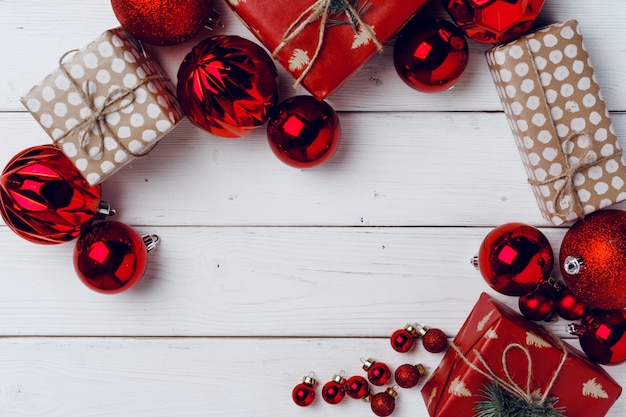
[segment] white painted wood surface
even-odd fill
[[[322,384],[342,369],[349,375],[360,373],[360,358],[369,356],[393,365],[422,362],[432,371],[442,357],[422,351],[401,355],[392,350],[387,340],[392,331],[414,320],[440,328],[453,337],[482,291],[492,292],[468,262],[489,230],[505,222],[522,221],[542,228],[557,254],[566,227],[554,228],[540,216],[483,58],[486,46],[472,42],[469,70],[453,90],[435,95],[420,94],[405,87],[395,74],[391,57],[392,43],[328,100],[340,113],[344,140],[332,161],[314,170],[300,171],[281,164],[268,149],[263,128],[240,141],[215,138],[184,121],[148,156],[137,160],[103,184],[103,197],[118,209],[117,219],[131,224],[141,232],[157,232],[164,241],[151,255],[148,272],[137,288],[114,297],[92,293],[77,280],[71,263],[72,243],[50,247],[31,244],[16,237],[6,226],[0,225],[0,416],[96,417],[226,416],[232,417],[372,415],[366,404],[352,400],[333,407],[319,399],[305,410],[291,403],[291,388],[312,370]],[[105,30],[117,25],[108,1],[0,0],[0,166],[25,147],[50,142],[18,98],[50,71],[64,51],[85,45]],[[593,2],[548,0],[536,26],[577,18],[622,144],[626,147],[625,4],[620,0]],[[150,49],[173,78],[185,53],[208,32],[181,46]],[[427,416],[418,388],[400,391],[396,417]],[[253,38],[219,0],[225,26],[220,32]],[[293,95],[290,78],[281,69],[281,98]],[[607,368],[621,384],[626,383],[626,365]],[[435,0],[421,14],[447,16]],[[609,416],[626,415],[626,400],[619,399]],[[563,337],[566,322],[562,320],[548,326]],[[516,299],[495,295],[515,307]]]

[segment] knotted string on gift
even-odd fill
[[[336,6],[337,2],[356,20],[359,30],[364,31],[372,41],[380,53],[383,48],[382,43],[378,40],[372,27],[365,23],[362,19],[359,12],[351,5],[349,0],[317,0],[299,16],[295,20],[285,31],[279,44],[271,54],[274,59],[282,49],[291,42],[310,25],[319,20],[319,28],[317,45],[312,57],[294,84],[294,88],[297,88],[305,77],[307,76],[322,50],[325,36],[328,18],[331,13],[331,6]]]
[[[126,146],[116,133],[111,129],[106,120],[107,115],[118,112],[132,105],[135,101],[135,91],[151,81],[166,80],[163,76],[157,75],[147,76],[131,88],[119,88],[112,90],[100,105],[97,104],[90,87],[91,82],[87,81],[81,85],[78,80],[74,78],[64,64],[64,60],[68,55],[78,50],[71,50],[62,55],[59,61],[59,68],[80,95],[82,99],[89,107],[89,114],[81,119],[76,125],[54,140],[55,143],[77,134],[79,138],[79,150],[89,159],[100,159],[104,151],[105,134],[110,137],[130,155],[134,157],[145,156],[152,148],[145,152],[141,153],[134,152]],[[92,144],[92,131],[98,139],[95,145],[96,152],[90,152],[89,148]]]
[[[473,370],[481,374],[492,382],[496,383],[505,390],[518,398],[523,400],[528,404],[541,404],[545,403],[563,367],[568,355],[567,351],[560,340],[555,339],[562,351],[561,358],[558,365],[548,383],[543,389],[543,393],[539,398],[531,391],[531,387],[533,364],[532,358],[528,349],[524,346],[518,343],[512,343],[506,346],[502,354],[502,365],[505,378],[498,376],[487,363],[479,351],[475,349],[472,351],[484,369],[482,369],[467,358],[456,344],[451,343],[451,346],[459,357]],[[527,361],[527,367],[525,387],[520,386],[514,379],[510,373],[507,358],[508,353],[514,349],[519,349],[525,354]]]

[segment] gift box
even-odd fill
[[[20,100],[58,146],[72,161],[91,185],[98,184],[137,157],[147,154],[184,116],[176,98],[175,90],[159,66],[147,54],[136,39],[122,28],[115,28],[105,32],[97,39],[80,50],[67,52],[59,61],[59,68],[47,76]]]
[[[626,169],[610,118],[580,33],[577,21],[573,20],[551,25],[509,43],[492,48],[486,52],[487,61],[527,173],[528,179],[544,217],[557,225],[583,217],[587,214],[626,199]]]
[[[502,397],[517,401],[532,402],[539,407],[549,405],[569,417],[603,417],[621,394],[621,388],[601,366],[591,362],[578,351],[541,327],[529,321],[505,305],[483,293],[440,363],[421,390],[430,417],[474,416],[479,409],[489,406],[487,392],[497,386]]]
[[[336,89],[378,51],[382,51],[382,45],[397,33],[401,28],[420,8],[426,4],[428,0],[282,0],[264,1],[228,0],[227,2],[238,17],[275,57],[282,66],[296,78],[296,86],[301,83],[312,95],[321,100],[328,96]]]

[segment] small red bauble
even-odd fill
[[[619,210],[602,210],[590,214],[573,224],[565,235],[561,244],[559,257],[562,276],[566,284],[575,295],[583,302],[587,303],[592,307],[608,310],[626,308],[626,212]]]
[[[317,385],[317,380],[311,375],[303,377],[303,378],[301,383],[295,386],[292,392],[292,398],[295,404],[299,406],[303,407],[311,405],[314,400],[316,395],[314,387]]]
[[[422,364],[411,365],[413,364],[403,364],[397,368],[394,374],[395,382],[402,388],[411,388],[417,385],[421,377],[426,375],[426,370]]]
[[[553,312],[555,293],[549,286],[541,286],[531,293],[520,296],[518,303],[519,309],[523,316],[530,320],[537,321],[545,320],[546,321],[550,321],[553,317]]]
[[[149,44],[165,46],[181,43],[189,39],[210,22],[213,11],[213,0],[111,0],[113,11],[120,24],[134,36],[138,39]]]
[[[626,310],[592,310],[584,316],[580,325],[572,324],[568,326],[568,332],[578,336],[582,348],[585,353],[592,361],[605,365],[614,365],[626,361]]]
[[[445,90],[453,86],[461,77],[467,65],[469,58],[469,54],[467,42],[463,33],[459,28],[446,20],[431,18],[417,17],[404,27],[397,38],[394,48],[394,65],[399,76],[407,85],[416,90],[427,93]]]
[[[382,362],[378,362],[370,358],[366,360],[362,360],[363,364],[363,368],[367,373],[370,383],[377,386],[381,386],[388,382],[391,377],[391,370],[386,364]]]
[[[535,290],[540,282],[547,279],[552,271],[554,260],[553,252],[550,244],[546,237],[537,228],[521,223],[509,223],[499,226],[488,233],[481,244],[478,255],[473,259],[473,263],[480,271],[487,284],[493,289],[505,295],[516,296],[527,294]]]
[[[446,334],[442,330],[435,328],[431,328],[427,326],[420,326],[419,331],[419,336],[422,338],[422,342],[424,349],[431,353],[439,353],[445,350],[448,346],[448,340]]]
[[[397,397],[397,392],[393,388],[389,388],[384,391],[371,396],[370,401],[371,408],[374,413],[375,414],[380,417],[386,417],[392,414],[395,409],[395,401]]]
[[[207,38],[196,45],[183,61],[178,72],[177,96],[183,110],[192,123],[217,136],[233,138],[244,136],[267,121],[278,100],[277,70],[270,56],[257,44],[241,37],[233,36],[215,36]]]
[[[322,399],[329,404],[337,404],[343,400],[346,394],[345,386],[346,380],[340,375],[333,375],[333,378],[325,384],[322,389]]]
[[[148,252],[155,247],[159,240],[157,236],[153,235],[140,236],[133,228],[123,223],[112,221],[105,221],[93,225],[82,233],[76,243],[74,251],[74,265],[79,278],[90,288],[98,292],[108,294],[118,293],[130,289],[141,279],[147,267]]]
[[[579,320],[587,313],[589,306],[574,295],[570,289],[566,285],[562,285],[557,290],[555,297],[554,310],[559,316],[567,320]]]
[[[369,388],[369,384],[367,380],[363,377],[358,375],[354,375],[348,379],[345,385],[346,392],[349,397],[356,399],[362,399],[368,396],[370,392]]]
[[[545,0],[441,0],[444,6],[454,21],[465,33],[470,38],[481,43],[504,43],[518,38],[529,31],[534,21],[538,17]]]
[[[339,146],[341,135],[340,121],[334,109],[325,102],[317,100],[311,96],[294,96],[279,104],[268,123],[267,130],[267,135],[270,147],[273,152],[280,160],[288,165],[298,168],[309,168],[320,165],[331,157]]]
[[[7,225],[19,236],[34,243],[45,244],[55,244],[69,241],[79,236],[82,230],[90,225],[95,216],[100,215],[104,216],[113,212],[100,199],[100,185],[91,186],[72,163],[59,149],[52,145],[42,145],[29,148],[15,155],[5,167],[0,178],[0,214]]]
[[[415,339],[418,335],[418,331],[412,324],[407,324],[403,329],[399,329],[393,332],[390,338],[390,342],[393,349],[401,353],[405,353],[409,351],[414,347]]]

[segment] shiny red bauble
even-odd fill
[[[311,405],[314,400],[316,395],[314,387],[317,385],[317,380],[310,375],[303,378],[301,383],[296,385],[292,391],[292,401],[299,406],[303,407]]]
[[[393,388],[389,388],[383,392],[378,393],[370,397],[370,405],[372,410],[377,416],[382,417],[386,417],[392,414],[395,409],[395,401],[397,397],[397,392]]]
[[[538,321],[548,321],[553,318],[553,310],[555,302],[555,295],[553,290],[547,286],[540,286],[531,293],[520,296],[518,300],[518,304],[521,314],[529,320]]]
[[[271,58],[264,49],[252,41],[234,35],[210,37],[198,43],[184,59],[178,71],[177,97],[184,112],[192,123],[217,136],[233,138],[244,136],[267,121],[278,100],[277,70]]]
[[[111,0],[113,11],[121,25],[134,36],[145,43],[164,46],[181,43],[189,39],[209,23],[213,10],[213,0]]]
[[[537,228],[521,223],[509,223],[499,226],[488,233],[481,244],[478,254],[474,259],[474,263],[489,286],[500,293],[512,296],[519,296],[533,292],[540,282],[548,278],[553,268],[554,258],[553,252],[550,244],[546,237]]]
[[[411,350],[415,344],[415,340],[418,336],[418,331],[412,324],[407,324],[404,328],[396,330],[392,334],[390,338],[390,344],[394,350],[401,353],[405,353]]]
[[[363,368],[367,373],[369,382],[374,385],[381,386],[388,382],[392,375],[390,368],[386,364],[382,362],[378,362],[370,358],[363,361]]]
[[[7,225],[19,236],[34,243],[45,244],[55,244],[65,242],[78,237],[82,230],[89,225],[96,215],[102,212],[100,198],[101,190],[99,185],[91,186],[72,163],[59,149],[52,145],[42,145],[29,148],[15,155],[7,164],[0,177],[0,214]]]
[[[279,104],[268,122],[267,131],[268,142],[273,153],[285,164],[298,168],[309,168],[317,166],[328,160],[335,152],[339,145],[341,134],[340,121],[334,109],[325,102],[317,100],[311,96],[294,96]]]
[[[568,332],[579,336],[579,340],[584,353],[593,361],[600,364],[609,365],[614,365],[626,361],[626,310],[592,310],[584,316],[580,325],[576,324],[572,324],[568,326]]]
[[[608,310],[626,308],[626,212],[619,210],[602,210],[590,214],[573,224],[566,233],[561,244],[559,259],[560,266],[563,279],[572,292],[582,301],[594,307]]]
[[[465,32],[466,36],[478,42],[494,44],[507,42],[518,38],[529,31],[533,23],[538,16],[544,4],[544,0],[441,0],[444,6],[455,23]]]
[[[367,380],[363,377],[358,375],[354,375],[348,379],[345,385],[346,392],[349,397],[356,399],[363,399],[367,397],[370,393],[369,384]]]
[[[93,290],[101,293],[110,294],[118,293],[132,288],[143,276],[147,267],[148,257],[148,251],[154,247],[158,241],[158,237],[154,236],[142,237],[131,227],[121,222],[105,221],[93,225],[82,233],[76,243],[73,259],[76,272],[83,283]]]
[[[589,309],[589,305],[583,302],[573,294],[571,290],[564,285],[556,291],[554,303],[554,310],[557,315],[567,320],[579,320],[586,314]]]
[[[337,404],[343,400],[346,394],[345,386],[346,380],[340,375],[334,375],[332,379],[326,383],[324,385],[322,389],[322,397],[326,403],[334,405]]]
[[[426,370],[422,364],[404,364],[397,367],[394,373],[395,382],[402,388],[411,388],[417,385],[422,376],[426,376]]]
[[[469,54],[467,42],[463,33],[457,26],[445,20],[433,18],[417,17],[404,27],[399,34],[395,44],[393,58],[396,71],[405,84],[416,90],[427,93],[445,90],[453,86],[460,78],[464,72],[469,59]]]

